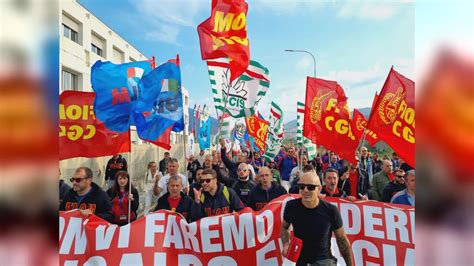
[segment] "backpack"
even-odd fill
[[[228,204],[230,204],[230,196],[227,186],[224,186],[223,191],[224,196],[227,201]],[[200,199],[201,204],[203,204],[205,200],[205,196],[204,193],[202,193]]]

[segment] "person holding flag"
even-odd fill
[[[109,197],[110,201],[112,202],[113,220],[114,223],[120,226],[127,224],[128,220],[133,221],[137,219],[137,212],[139,205],[139,194],[136,188],[129,183],[130,175],[125,171],[119,171],[116,173],[114,185],[110,188],[106,192]],[[131,211],[129,214],[129,204],[131,204]],[[131,191],[131,194],[128,192]]]

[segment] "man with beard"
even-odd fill
[[[75,209],[79,209],[84,217],[94,214],[110,222],[114,221],[113,220],[112,205],[107,195],[96,183],[92,182],[93,174],[92,170],[87,167],[80,167],[75,170],[74,176],[69,180],[73,183],[73,188],[69,190],[60,205],[59,210],[67,211]]]
[[[397,169],[394,173],[394,180],[389,183],[386,186],[383,191],[381,201],[384,202],[390,202],[391,198],[398,192],[406,188],[405,182],[404,179],[405,172],[401,169]]]
[[[251,189],[255,187],[256,185],[254,181],[250,179],[250,173],[248,165],[246,163],[242,163],[238,165],[237,171],[238,179],[234,184],[232,187],[235,191],[243,203],[247,206],[248,206],[248,202],[250,194]]]
[[[198,190],[194,187],[194,198],[195,204],[192,205],[191,216],[195,219],[217,215],[231,213],[235,211],[238,211],[244,208],[243,204],[234,190],[225,186],[217,181],[217,175],[215,171],[211,169],[205,169],[202,174],[201,179],[202,188]]]

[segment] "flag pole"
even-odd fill
[[[186,161],[187,163],[186,152],[186,144],[185,133],[185,129],[183,129],[183,133],[182,137],[183,143],[184,159],[184,162],[183,169],[187,169],[187,165]],[[183,172],[186,173],[186,170]],[[187,176],[186,178],[188,178]]]
[[[130,153],[129,164],[129,172],[128,170],[129,176],[129,181],[128,202],[128,224],[130,224],[131,216],[131,204],[130,195],[132,195],[131,189],[132,187],[132,172],[133,167],[132,160],[132,138],[130,130],[130,128],[129,127],[130,137],[130,150],[129,155]]]
[[[230,94],[230,89],[232,82],[233,81],[229,81],[229,85],[227,90],[226,95],[224,102],[224,106],[221,118],[219,122],[218,129],[218,133],[217,131],[218,137],[218,141],[220,140],[221,136],[221,129],[224,117],[226,110],[228,100],[229,92]]]

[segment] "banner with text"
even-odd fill
[[[114,132],[110,130],[95,116],[93,107],[94,103],[95,93],[91,92],[65,91],[60,94],[59,115],[60,122],[59,129],[59,159],[61,160],[76,157],[95,157],[111,155],[126,152],[130,152],[130,135],[129,131],[121,133]]]
[[[274,200],[258,213],[248,208],[236,213],[205,218],[190,224],[174,213],[167,211],[159,211],[148,215],[122,227],[111,225],[95,215],[84,221],[79,211],[61,212],[59,222],[60,229],[59,250],[61,265],[211,265],[282,265],[280,230],[283,209],[287,201],[299,195],[284,195]],[[415,261],[414,252],[415,220],[413,207],[372,201],[349,202],[338,198],[325,198],[330,202],[336,205],[340,210],[345,230],[351,243],[354,256],[355,265],[364,265],[370,262],[374,265],[414,265]],[[339,262],[343,262],[338,250],[334,237],[331,244],[333,255],[337,257]]]

